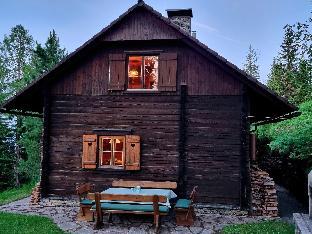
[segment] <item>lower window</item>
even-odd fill
[[[125,137],[123,136],[103,136],[99,137],[100,144],[99,145],[99,153],[100,159],[99,161],[100,167],[124,167],[125,157]]]

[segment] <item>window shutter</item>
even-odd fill
[[[82,164],[82,168],[91,169],[95,169],[96,167],[96,161],[97,143],[97,135],[83,135],[83,147]]]
[[[140,136],[132,135],[126,135],[126,153],[125,170],[140,170]]]
[[[159,80],[158,89],[161,91],[176,91],[176,87],[177,83],[176,81],[177,73],[177,54],[175,53],[161,53],[159,57]]]
[[[110,54],[109,57],[109,80],[108,89],[111,90],[124,90],[125,86],[126,75],[125,72],[126,69],[125,64],[125,55],[123,54]]]

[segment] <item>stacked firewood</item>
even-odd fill
[[[267,172],[263,171],[254,165],[251,170],[251,180],[252,210],[253,215],[258,216],[263,216],[278,217],[278,208],[277,195],[274,181]]]
[[[30,205],[39,205],[41,198],[41,187],[39,182],[33,189],[31,195],[30,201]]]

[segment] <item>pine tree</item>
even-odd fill
[[[8,90],[6,90],[9,96],[17,92],[21,87],[20,83],[23,77],[25,65],[29,63],[31,56],[33,48],[33,41],[32,37],[26,29],[21,25],[17,25],[11,29],[11,33],[7,36],[5,34],[3,42],[0,47],[0,56],[2,60],[4,66],[6,70],[5,74],[6,76],[5,78],[8,85]]]
[[[4,70],[4,82],[7,84],[5,92],[5,96],[10,96],[14,94],[22,88],[24,71],[24,68],[30,59],[33,47],[33,40],[31,36],[27,30],[21,25],[17,25],[11,29],[11,34],[5,36],[0,48],[0,54],[1,60],[3,64]],[[13,166],[14,170],[15,185],[18,186],[20,185],[19,174],[18,168],[21,158],[21,150],[20,146],[18,142],[20,138],[20,130],[22,123],[22,119],[21,115],[16,117],[15,128],[16,126],[15,132],[16,148],[15,146],[16,155]]]
[[[260,77],[259,72],[259,66],[257,65],[258,59],[258,55],[255,50],[255,48],[254,50],[250,44],[249,48],[248,53],[246,57],[246,61],[244,65],[243,66],[243,70],[249,75],[257,79],[261,78]]]
[[[34,181],[38,181],[39,177],[40,163],[40,147],[39,143],[41,138],[42,123],[41,119],[32,117],[25,117],[23,120],[21,138],[19,142],[25,149],[26,154],[27,158],[20,163],[20,170],[26,178],[28,180]],[[43,47],[41,44],[37,43],[32,55],[31,62],[25,67],[24,82],[27,84],[31,82],[35,79],[55,66],[59,61],[63,59],[66,55],[65,49],[61,49],[58,38],[54,30],[50,34],[46,42]]]
[[[275,58],[271,68],[271,72],[269,75],[268,86],[279,94],[295,104],[299,104],[312,98],[312,35],[310,31],[311,23],[311,19],[305,23],[298,23],[294,25],[287,25],[284,27],[285,33],[284,37],[278,57]]]
[[[14,175],[13,171],[14,159],[14,151],[13,132],[10,126],[10,120],[7,115],[1,113],[0,116],[0,191],[8,188],[14,184]],[[7,87],[5,80],[6,74],[6,70],[4,66],[1,57],[0,60],[0,105],[5,100]]]

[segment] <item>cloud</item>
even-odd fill
[[[217,32],[219,31],[215,28],[209,25],[194,21],[191,23],[200,28],[201,28],[205,29],[211,32]]]
[[[238,43],[239,45],[240,42],[230,37],[223,35],[218,29],[207,24],[202,23],[195,21],[193,21],[192,24],[198,27],[199,28],[200,28],[213,33],[216,36],[225,40],[230,41],[236,43]]]

